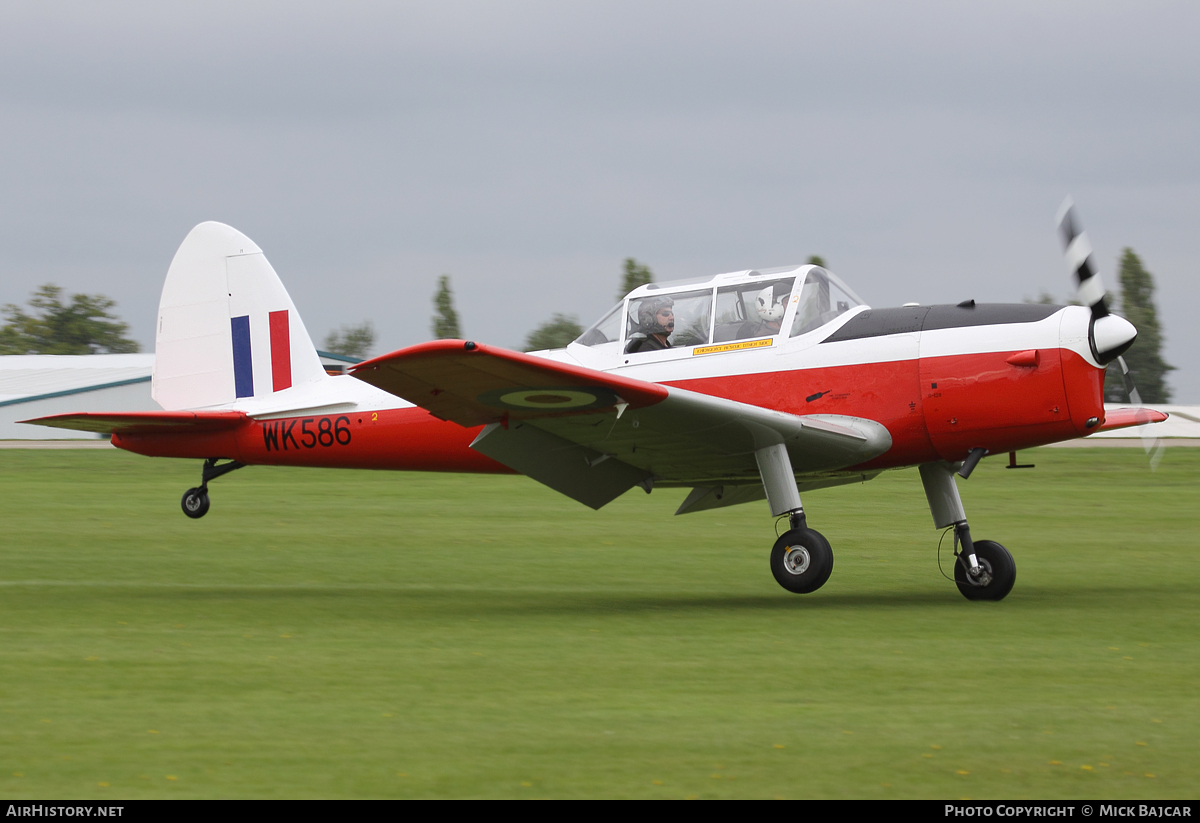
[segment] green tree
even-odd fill
[[[324,341],[324,349],[329,352],[362,359],[366,359],[375,342],[375,331],[372,324],[369,320],[357,325],[343,326],[329,333]]]
[[[626,258],[624,262],[624,272],[621,290],[617,297],[618,301],[622,300],[630,292],[643,285],[653,282],[653,276],[651,270],[646,266],[637,262],[634,258]]]
[[[823,268],[827,268],[826,264],[824,260],[821,256],[817,255],[812,255],[807,259],[807,264],[818,266]]]
[[[35,354],[80,355],[107,353],[133,353],[139,351],[138,343],[125,337],[129,326],[108,312],[116,302],[101,295],[74,294],[64,303],[62,288],[47,283],[39,288],[29,302],[32,311],[28,313],[16,304],[6,304],[2,311],[7,322],[0,329],[0,354]]]
[[[564,347],[583,333],[583,329],[575,316],[571,316],[555,313],[552,318],[529,334],[525,342],[524,351],[536,351]]]
[[[1121,289],[1118,312],[1133,324],[1138,331],[1137,340],[1123,356],[1143,402],[1148,403],[1169,403],[1171,398],[1171,392],[1166,382],[1167,373],[1176,368],[1165,363],[1162,356],[1163,337],[1153,298],[1154,287],[1152,275],[1145,269],[1139,257],[1128,247],[1123,250],[1120,262],[1119,283]],[[1127,397],[1119,367],[1116,363],[1111,364],[1106,375],[1106,398],[1111,402],[1127,402]]]
[[[439,339],[461,337],[458,316],[454,308],[449,275],[439,276],[438,287],[433,300],[436,312],[432,319],[432,331],[435,337]]]

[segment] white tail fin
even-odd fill
[[[260,397],[325,379],[325,374],[308,333],[285,288],[259,248],[247,236],[224,224],[209,221],[196,226],[183,241],[168,270],[159,308],[152,396],[167,411],[231,404],[242,398]]]

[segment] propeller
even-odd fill
[[[1111,314],[1106,301],[1106,292],[1100,277],[1092,263],[1092,247],[1076,216],[1072,199],[1068,197],[1060,208],[1057,221],[1064,245],[1067,262],[1075,277],[1079,300],[1090,308],[1092,316],[1089,332],[1089,340],[1094,358],[1102,365],[1107,365],[1124,353],[1133,343],[1137,335],[1137,329],[1124,318]]]
[[[1086,234],[1080,226],[1072,199],[1068,196],[1059,210],[1057,219],[1059,231],[1064,244],[1067,263],[1075,277],[1079,299],[1091,309],[1092,319],[1089,329],[1089,340],[1095,360],[1104,366],[1115,360],[1121,370],[1125,390],[1132,406],[1143,409],[1141,399],[1122,354],[1132,345],[1137,335],[1137,329],[1125,319],[1111,313],[1107,304],[1104,286],[1092,262],[1092,248]],[[1151,470],[1155,469],[1162,458],[1163,446],[1158,437],[1145,426],[1141,436],[1143,447],[1150,460]],[[1154,419],[1147,413],[1145,423]]]
[[[1143,427],[1141,437],[1143,448],[1149,458],[1151,470],[1155,470],[1162,458],[1164,447],[1157,435],[1153,434],[1148,427]],[[1143,409],[1142,402],[1126,363],[1123,357],[1117,356],[1117,362],[1121,370],[1124,386],[1131,403],[1139,409]],[[1146,415],[1145,423],[1151,422],[1150,416]]]

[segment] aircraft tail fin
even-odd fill
[[[169,267],[160,302],[156,338],[156,358],[152,382],[152,397],[166,410],[194,409],[222,405],[236,405],[239,400],[266,396],[327,378],[307,330],[286,290],[262,252],[247,236],[224,224],[207,221],[195,227],[184,240]]]

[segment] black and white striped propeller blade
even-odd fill
[[[1068,197],[1061,206],[1058,215],[1058,227],[1065,249],[1065,257],[1075,279],[1079,300],[1090,308],[1092,316],[1089,338],[1093,354],[1100,365],[1106,365],[1116,359],[1132,345],[1137,335],[1136,329],[1125,319],[1111,314],[1106,299],[1106,291],[1092,261],[1092,247],[1078,220],[1072,199]]]
[[[1057,221],[1060,234],[1064,245],[1067,262],[1075,277],[1078,296],[1082,303],[1090,308],[1094,319],[1109,315],[1104,286],[1092,262],[1092,248],[1086,234],[1080,226],[1075,212],[1073,200],[1068,196],[1059,210]]]
[[[1155,470],[1162,458],[1164,447],[1157,435],[1152,433],[1149,428],[1143,428],[1141,436],[1142,445],[1149,458],[1151,470]],[[1132,405],[1137,408],[1142,408],[1142,402],[1124,358],[1117,356],[1117,362],[1120,368],[1125,389],[1128,397]],[[1151,422],[1148,414],[1145,423]]]

